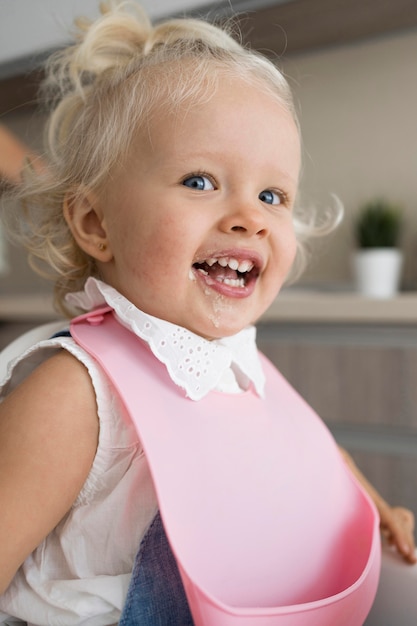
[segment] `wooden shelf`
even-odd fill
[[[294,287],[281,290],[282,291],[261,318],[261,322],[270,322],[300,324],[310,323],[327,324],[348,324],[393,325],[413,327],[417,327],[417,292],[398,293],[396,297],[387,299],[378,299],[366,298],[353,291],[324,291]]]
[[[413,0],[294,0],[241,15],[239,21],[245,42],[249,42],[252,47],[266,53],[270,52],[276,55],[285,55],[332,46],[351,43],[368,38],[417,27],[417,3]]]
[[[43,72],[39,70],[9,77],[0,81],[0,115],[18,111],[32,110],[38,106],[38,91],[41,80],[43,76]]]
[[[244,43],[248,43],[251,47],[271,56],[284,56],[334,46],[351,43],[381,35],[417,28],[417,4],[415,0],[290,0],[267,6],[254,10],[244,10],[237,16],[236,21],[241,30]],[[37,89],[43,73],[38,70],[26,71],[30,64],[30,59],[25,63],[23,59],[19,75],[16,69],[16,75],[0,81],[0,115],[17,109],[33,107],[36,103]],[[216,11],[219,7],[217,2],[209,13],[216,20]],[[257,7],[263,3],[253,1],[248,4]],[[225,3],[223,14],[227,13]],[[239,12],[239,2],[236,8]]]

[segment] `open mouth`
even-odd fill
[[[236,288],[244,288],[258,277],[259,273],[259,268],[254,261],[247,259],[239,260],[232,257],[222,257],[218,258],[209,258],[193,264],[193,269],[214,281]]]

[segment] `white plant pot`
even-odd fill
[[[370,248],[356,251],[353,258],[353,268],[356,285],[358,292],[367,297],[376,298],[389,298],[394,296],[398,292],[402,270],[403,256],[400,250],[393,248]]]

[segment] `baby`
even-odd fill
[[[172,20],[153,28],[136,3],[115,3],[95,23],[81,22],[78,43],[56,54],[49,63],[45,89],[52,102],[45,170],[36,173],[29,168],[18,194],[24,211],[7,216],[10,228],[29,251],[33,264],[54,278],[57,306],[69,316],[107,305],[138,348],[137,406],[131,414],[98,360],[77,339],[65,332],[38,342],[14,361],[3,387],[0,414],[0,501],[3,505],[0,526],[0,624],[16,618],[34,625],[116,624],[122,616],[136,554],[152,528],[164,495],[157,497],[141,435],[140,414],[163,417],[153,384],[143,383],[163,366],[163,397],[173,393],[185,410],[196,414],[219,393],[222,406],[240,406],[250,397],[266,410],[265,418],[274,430],[279,409],[270,391],[281,379],[256,351],[254,323],[274,300],[294,264],[300,246],[296,233],[306,231],[295,211],[301,161],[299,129],[288,83],[275,66],[263,57],[242,47],[225,31],[199,20]],[[340,478],[339,486],[363,504],[373,529],[374,508],[350,474],[326,428],[297,397],[297,410],[319,437],[326,460],[323,484],[327,506],[333,501],[332,472]],[[301,439],[292,433],[284,443],[290,457],[301,450],[299,483],[303,483],[323,458],[318,449],[298,447]],[[411,517],[400,532],[391,522],[392,535],[406,554],[411,555]],[[280,511],[286,506],[276,493],[261,504],[279,530]],[[374,532],[369,532],[365,569],[376,571],[378,557]],[[325,505],[301,517],[306,533],[312,520],[327,527]],[[366,597],[364,615],[373,601],[374,583]],[[295,588],[296,603],[304,606],[307,601]],[[204,353],[204,359],[190,361],[193,351]],[[305,486],[298,500],[310,497]],[[338,517],[334,531],[345,522]],[[209,467],[216,474],[216,458]],[[175,458],[170,466],[175,477]]]

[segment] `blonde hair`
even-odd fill
[[[47,64],[42,94],[49,102],[51,109],[46,138],[47,169],[41,176],[27,167],[24,185],[17,194],[24,211],[6,215],[6,222],[15,239],[26,247],[32,267],[37,271],[55,280],[55,300],[58,308],[67,313],[65,294],[82,289],[87,276],[97,275],[96,262],[77,246],[63,216],[63,204],[68,197],[75,196],[80,189],[98,189],[115,166],[123,162],[135,133],[148,122],[153,113],[161,104],[176,108],[184,104],[191,105],[212,94],[221,75],[240,77],[275,97],[297,120],[290,88],[282,73],[264,56],[244,48],[227,30],[197,19],[172,19],[153,26],[137,2],[114,0],[101,6],[102,16],[94,22],[79,19],[75,44],[52,55]],[[298,272],[305,263],[301,253]],[[305,227],[300,230],[302,240],[307,232]]]

